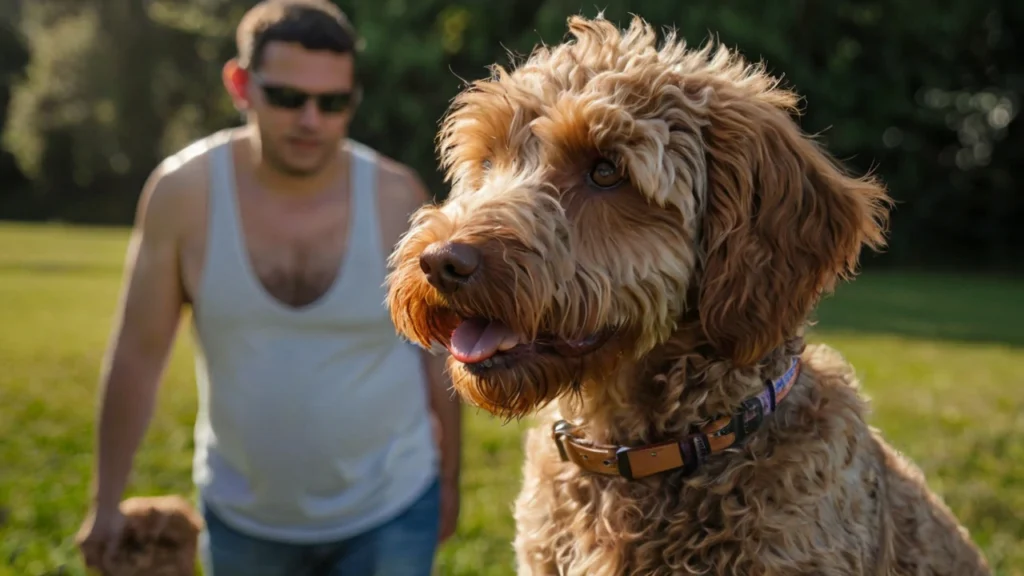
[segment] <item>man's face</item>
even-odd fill
[[[263,59],[259,68],[249,73],[245,89],[249,118],[259,128],[265,160],[284,172],[299,175],[309,175],[322,169],[335,154],[339,141],[346,137],[354,103],[354,63],[352,55],[323,51],[311,51],[292,43],[272,42],[265,45]]]

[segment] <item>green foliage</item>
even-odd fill
[[[4,134],[8,108],[11,100],[13,84],[22,80],[30,59],[30,55],[24,39],[15,24],[3,18],[0,22],[0,135]],[[17,164],[16,158],[7,150],[0,147],[0,204],[4,197],[12,195],[27,183],[23,174]],[[0,2],[0,11],[5,7]]]
[[[105,161],[109,153],[102,138],[111,135],[108,128],[114,119],[113,102],[99,100],[96,96],[102,86],[112,81],[113,77],[97,77],[107,71],[103,66],[88,66],[89,62],[101,61],[103,56],[97,41],[99,30],[95,11],[86,9],[34,28],[25,26],[31,40],[32,57],[27,83],[19,87],[15,96],[9,130],[6,135],[25,173],[43,186],[70,184],[85,187],[91,183],[91,174],[97,165]],[[52,154],[68,154],[60,174],[49,174],[44,168],[50,167]],[[44,5],[30,5],[27,18],[37,16],[42,20],[46,11]],[[62,135],[79,142],[66,150],[54,151],[60,144]],[[70,181],[49,180],[70,176]]]
[[[1021,328],[1024,323],[1024,286],[1019,282],[872,273],[845,287],[825,303],[814,339],[834,346],[854,364],[874,407],[873,423],[923,468],[930,482],[972,532],[1000,576],[1024,576],[1024,443],[1024,387],[1018,386],[1024,365]],[[45,575],[85,576],[72,539],[86,509],[93,454],[97,376],[116,306],[127,234],[123,229],[88,229],[7,225],[0,228],[0,268],[0,301],[5,302],[0,327],[0,439],[0,576]],[[504,425],[476,410],[466,409],[462,514],[456,537],[442,550],[437,573],[447,576],[496,576],[513,574],[511,505],[521,483],[522,434],[529,422]],[[196,407],[192,365],[193,343],[186,319],[162,388],[152,426],[137,457],[128,495],[191,492],[191,437]],[[986,306],[978,313],[977,299],[984,298]]]
[[[1024,133],[1017,128],[1024,83],[1024,67],[1018,59],[1020,31],[1024,29],[1024,3],[989,0],[973,2],[905,0],[837,0],[828,4],[806,0],[657,2],[610,0],[602,5],[606,17],[624,26],[635,12],[662,29],[674,28],[693,46],[713,37],[761,61],[805,97],[802,127],[819,137],[856,172],[874,171],[884,178],[899,202],[894,214],[890,250],[873,264],[1021,270],[1024,232],[1016,223],[1024,216],[1024,197],[1016,191],[1024,165]],[[18,86],[5,141],[33,182],[32,192],[0,202],[0,216],[24,203],[41,203],[40,215],[76,220],[128,222],[142,181],[161,156],[210,131],[239,120],[220,86],[220,67],[234,52],[232,35],[236,21],[253,0],[23,0],[20,27],[32,52],[26,80]],[[597,15],[597,7],[577,0],[455,0],[338,0],[367,41],[358,71],[367,95],[352,127],[353,136],[416,168],[439,198],[447,192],[437,167],[434,141],[438,122],[464,81],[482,78],[492,62],[507,65],[539,44],[563,40],[567,15]]]

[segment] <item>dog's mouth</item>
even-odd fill
[[[615,330],[605,329],[580,339],[565,339],[550,333],[539,333],[536,339],[530,340],[518,334],[504,322],[499,319],[473,316],[464,318],[453,316],[453,327],[446,345],[452,356],[473,372],[480,373],[487,371],[512,367],[537,355],[554,355],[566,358],[578,358],[599,350],[610,338]]]

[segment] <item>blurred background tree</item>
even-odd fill
[[[873,170],[885,179],[899,203],[894,214],[890,249],[868,265],[1021,272],[1024,262],[1024,197],[1016,187],[1024,176],[1024,135],[1018,117],[1024,91],[1024,62],[1017,57],[1024,32],[1024,3],[1013,0],[835,0],[825,3],[802,0],[695,0],[691,2],[606,0],[604,15],[624,25],[635,12],[659,27],[673,27],[694,46],[713,36],[768,66],[805,97],[802,125],[858,171]],[[162,156],[209,132],[240,121],[220,86],[220,66],[234,53],[233,26],[253,0],[0,0],[0,218],[124,224],[130,222],[141,184]],[[572,14],[596,15],[593,3],[567,0],[340,0],[367,43],[359,71],[368,93],[352,128],[352,136],[417,169],[439,199],[445,193],[433,146],[438,121],[464,80],[483,77],[490,62],[509,64],[509,53],[524,57],[537,42],[556,43],[565,36],[565,19]]]

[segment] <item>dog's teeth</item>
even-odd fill
[[[519,344],[519,340],[518,336],[510,334],[501,341],[498,346],[498,350],[502,351],[506,351],[513,348]]]

